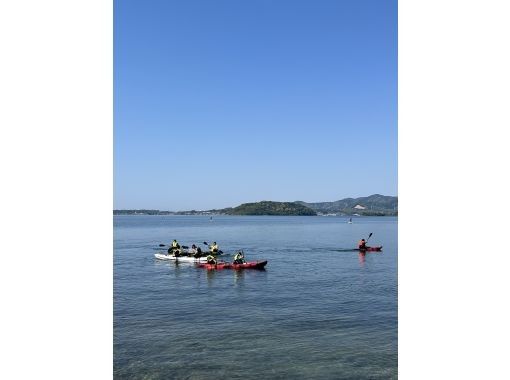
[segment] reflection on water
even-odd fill
[[[176,260],[169,263],[169,267],[173,267],[175,275],[175,278],[178,279],[184,274],[187,274],[187,267],[189,267],[190,266],[179,262],[179,261]]]
[[[358,255],[359,257],[359,262],[361,266],[364,266],[366,258],[366,252],[360,251]]]
[[[366,261],[366,256],[367,254],[374,255],[382,255],[383,252],[381,251],[359,251],[358,255],[360,266],[362,267],[365,265]]]
[[[245,271],[241,270],[234,270],[234,284],[237,286],[243,286],[244,275]]]
[[[204,268],[202,269],[206,272],[207,282],[209,286],[209,287],[213,286],[213,281],[216,275],[216,270],[209,270]]]

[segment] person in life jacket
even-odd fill
[[[365,239],[361,239],[358,244],[358,248],[361,249],[366,249],[367,247],[366,248],[366,243]]]
[[[218,251],[219,249],[217,244],[215,243],[217,242],[213,242],[213,244],[209,246],[209,249],[211,253],[218,253]]]
[[[217,264],[217,262],[214,256],[210,255],[208,255],[206,259],[207,259],[207,264]]]
[[[233,265],[234,264],[242,264],[246,262],[244,259],[244,256],[242,251],[238,251],[234,257]]]
[[[168,250],[168,254],[174,254],[176,257],[180,255],[180,246],[176,240],[174,239],[172,243],[170,248]]]
[[[196,247],[196,253],[194,255],[195,259],[196,258],[202,257],[202,251],[200,247]]]

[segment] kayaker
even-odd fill
[[[361,239],[358,244],[358,248],[360,249],[364,249],[363,250],[367,248],[366,246],[366,242],[365,239]]]
[[[234,264],[242,264],[246,262],[244,258],[243,252],[242,251],[238,251],[234,257],[233,265]]]
[[[218,253],[219,249],[219,248],[216,242],[213,242],[213,244],[209,246],[209,251],[214,254]]]
[[[202,251],[200,247],[198,247],[194,244],[192,244],[192,246],[190,250],[188,252],[188,256],[192,256],[196,258],[197,258],[201,257],[202,253]]]
[[[197,248],[195,244],[192,244],[191,248],[188,252],[189,256],[194,256],[197,252]]]
[[[210,264],[214,265],[217,264],[217,261],[213,255],[208,255],[206,259],[207,259],[207,263]]]
[[[175,254],[175,252],[178,252],[178,254],[181,253],[177,251],[179,251],[180,247],[179,243],[174,239],[170,247],[167,252],[169,253],[167,254]]]

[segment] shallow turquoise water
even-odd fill
[[[323,217],[215,216],[212,221],[203,216],[114,216],[114,378],[142,379],[397,379],[397,217],[353,218],[354,224],[346,224],[347,217]],[[188,263],[179,264],[157,261],[153,256],[159,243],[168,244],[174,238],[186,246],[216,240],[223,251],[230,253],[243,248],[248,260],[268,259],[266,271],[207,271]],[[360,238],[367,237],[372,232],[368,245],[384,245],[383,253],[340,252],[336,249],[354,247]]]

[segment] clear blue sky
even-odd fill
[[[147,1],[115,0],[114,5],[114,209],[147,208],[165,210],[211,209],[264,200],[285,201],[330,201],[373,194],[397,195],[397,1],[333,0],[279,1],[263,0],[237,1],[214,0]]]

